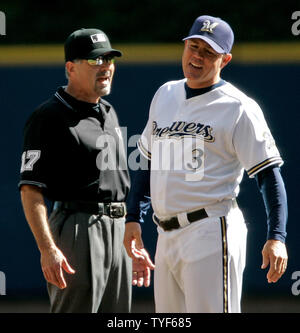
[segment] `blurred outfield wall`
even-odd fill
[[[266,219],[262,200],[255,183],[245,175],[241,188],[239,203],[244,212],[248,225],[248,251],[244,282],[244,295],[259,293],[264,294],[271,293],[293,298],[298,297],[292,294],[292,274],[300,269],[300,232],[297,207],[299,180],[299,166],[298,129],[300,102],[299,80],[300,76],[300,46],[296,43],[281,43],[279,44],[237,44],[233,50],[233,61],[223,70],[223,78],[233,83],[257,100],[263,109],[285,163],[282,172],[287,188],[289,203],[289,217],[287,245],[290,257],[288,269],[279,283],[270,285],[266,281],[265,276],[266,272],[261,270],[261,250],[265,240],[266,228]],[[65,84],[62,45],[55,46],[32,46],[0,47],[1,150],[0,181],[0,271],[6,275],[6,295],[11,296],[23,296],[27,297],[45,295],[46,291],[39,263],[39,254],[24,217],[17,187],[21,155],[23,126],[27,118],[36,106],[53,94],[58,86]],[[158,45],[114,45],[123,51],[124,55],[118,62],[111,95],[106,98],[115,106],[119,115],[120,125],[128,127],[128,137],[141,132],[146,122],[151,99],[157,88],[166,81],[182,78],[180,61],[183,44]],[[145,243],[153,257],[155,246],[156,232],[149,213],[143,232]],[[152,297],[153,289],[136,289],[134,295],[144,297]],[[128,148],[129,155],[134,148]]]

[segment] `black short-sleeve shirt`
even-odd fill
[[[115,110],[108,102],[102,99],[96,104],[80,101],[65,92],[63,87],[60,87],[53,97],[38,107],[27,120],[24,130],[24,140],[19,187],[25,184],[35,185],[41,187],[46,197],[51,200],[74,200],[98,202],[121,202],[126,200],[130,184],[124,141]]]

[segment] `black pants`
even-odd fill
[[[64,255],[71,266],[76,272],[75,274],[64,273],[67,285],[66,289],[60,289],[51,284],[48,284],[48,291],[51,305],[50,312],[57,313],[128,313],[131,309],[131,287],[132,271],[131,260],[128,256],[123,245],[124,228],[124,218],[113,219],[104,215],[101,217],[80,212],[74,212],[62,209],[56,209],[51,215],[49,219],[50,227],[57,245]]]

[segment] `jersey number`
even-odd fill
[[[201,181],[204,175],[204,153],[202,149],[198,148],[197,148],[192,151],[192,159],[191,163],[187,163],[187,167],[188,169],[193,171],[193,173],[188,173],[184,176],[187,181]]]
[[[204,152],[200,149],[195,149],[192,151],[193,157],[193,163],[198,163],[195,165],[190,164],[192,163],[187,163],[188,168],[192,170],[196,171],[201,168],[202,164],[203,164],[203,160]]]
[[[22,156],[21,171],[21,172],[28,171],[32,171],[33,169],[34,164],[39,160],[41,153],[41,151],[39,150],[29,150],[24,152],[23,152]]]

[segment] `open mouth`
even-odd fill
[[[99,76],[101,77],[97,77],[96,81],[101,84],[106,85],[108,85],[110,82],[110,76]]]
[[[104,76],[100,77],[97,77],[97,80],[101,81],[105,81],[110,79],[110,77],[108,76]]]
[[[99,73],[99,75],[97,75],[96,79],[98,82],[105,83],[109,83],[110,79],[110,77],[111,77],[109,72],[101,72],[103,73]]]
[[[194,68],[198,69],[202,69],[202,65],[197,64],[193,62],[192,63],[191,61],[189,65]]]

